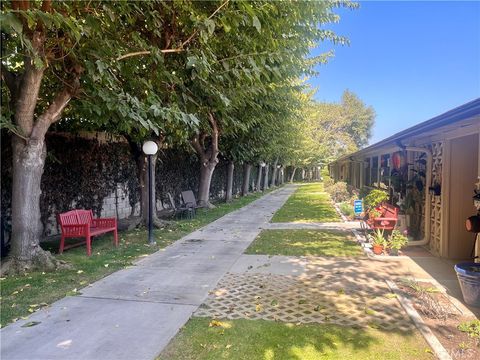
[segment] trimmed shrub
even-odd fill
[[[347,185],[345,182],[337,182],[327,188],[326,190],[330,195],[332,198],[336,203],[342,202],[350,200],[352,195],[350,194],[348,190]]]

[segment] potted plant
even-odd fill
[[[398,255],[398,251],[403,248],[407,244],[409,240],[407,236],[403,233],[398,230],[393,230],[388,240],[388,248],[390,249],[389,254],[392,256],[396,256]]]
[[[373,209],[379,205],[383,202],[387,200],[389,196],[385,191],[377,189],[374,189],[367,194],[364,199],[365,208],[369,210]]]
[[[376,229],[372,236],[373,251],[375,255],[380,255],[383,253],[384,247],[386,244],[386,240],[384,236],[384,232],[383,229]]]

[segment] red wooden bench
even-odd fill
[[[86,243],[87,249],[87,255],[91,256],[91,237],[113,231],[114,233],[114,246],[118,246],[117,222],[116,218],[102,218],[94,219],[92,210],[73,210],[58,215],[58,221],[60,225],[62,234],[60,243],[59,254],[63,253],[63,250]],[[86,238],[85,242],[76,243],[71,245],[65,246],[65,238]]]
[[[391,204],[383,203],[378,206],[374,209],[380,213],[380,215],[375,217],[370,217],[363,221],[362,226],[367,230],[371,229],[372,230],[380,229],[389,231],[394,230],[398,219],[398,215],[399,209]]]

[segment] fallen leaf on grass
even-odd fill
[[[364,310],[365,314],[370,315],[376,315],[376,312],[373,310],[369,308],[365,307]]]
[[[372,322],[368,323],[368,326],[374,329],[378,329],[379,328],[379,324],[375,322]]]
[[[107,268],[108,268],[109,264],[104,264],[104,267]]]
[[[230,327],[229,324],[216,320],[212,320],[209,324],[209,327],[217,327],[228,328]]]
[[[77,290],[77,288],[74,289],[66,293],[66,296],[75,296],[83,294]]]
[[[79,270],[78,269],[77,274],[82,274],[84,271],[83,270]]]
[[[30,322],[29,322],[21,326],[22,328],[31,327],[35,326],[41,323],[42,322],[36,321],[32,321]]]
[[[231,344],[227,344],[225,347],[227,349],[229,349],[233,346]]]

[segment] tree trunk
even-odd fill
[[[40,250],[39,245],[40,238],[42,234],[42,226],[40,218],[40,200],[41,190],[40,185],[43,172],[46,155],[46,146],[44,141],[30,141],[26,144],[23,140],[16,136],[12,136],[13,158],[12,210],[12,247],[11,255],[17,260],[21,262],[27,262],[32,258],[32,254],[36,254]]]
[[[232,200],[233,194],[232,195],[233,189],[233,184],[234,168],[234,164],[233,160],[228,162],[227,171],[227,179],[226,194],[225,198],[226,202],[230,202]]]
[[[46,155],[46,146],[44,141],[32,140],[25,141],[14,135],[12,139],[13,157],[12,180],[12,222],[11,249],[8,261],[2,264],[2,274],[14,274],[36,269],[51,270],[61,267],[67,267],[64,262],[55,259],[51,254],[40,247],[40,240],[44,229],[40,219],[41,214],[40,209],[41,181]]]
[[[298,167],[294,167],[290,178],[290,183],[293,183],[295,175],[297,168]]]
[[[243,178],[242,189],[242,193],[241,191],[242,196],[246,196],[247,195],[249,191],[249,187],[250,177],[252,165],[250,164],[245,163],[244,166]]]
[[[261,191],[261,185],[262,173],[262,169],[263,169],[261,165],[258,166],[258,171],[256,185],[256,191],[259,192]]]
[[[278,157],[274,162],[273,166],[273,170],[271,180],[270,187],[275,187],[276,185],[276,180],[278,171],[277,167],[278,161]]]
[[[55,95],[43,113],[36,115],[36,107],[45,68],[36,68],[31,59],[26,55],[24,72],[22,76],[13,75],[2,65],[2,78],[8,87],[15,104],[14,122],[22,136],[16,134],[12,136],[13,163],[12,168],[12,245],[9,260],[2,264],[1,273],[16,273],[34,269],[52,269],[64,266],[64,262],[55,259],[48,251],[44,251],[39,245],[42,233],[42,225],[40,219],[41,178],[43,173],[46,154],[45,136],[51,124],[59,120],[66,106],[79,87],[78,73],[73,79],[69,85]],[[35,52],[43,50],[44,38],[42,32],[34,31],[31,40],[31,44]]]
[[[199,158],[201,166],[200,171],[200,177],[198,193],[198,206],[203,207],[214,208],[215,206],[211,204],[209,200],[211,179],[216,166],[218,162],[219,147],[218,143],[219,139],[219,132],[217,122],[212,113],[208,113],[208,120],[212,131],[210,135],[211,140],[209,145],[205,144],[205,141],[208,134],[204,132],[195,134],[192,138],[190,142],[197,155]]]
[[[269,164],[266,164],[265,169],[264,179],[263,190],[268,190],[269,171]]]
[[[200,173],[200,177],[198,193],[198,206],[203,207],[213,208],[214,206],[210,203],[209,199],[210,191],[211,179],[216,166],[218,162],[209,162],[201,164]]]

